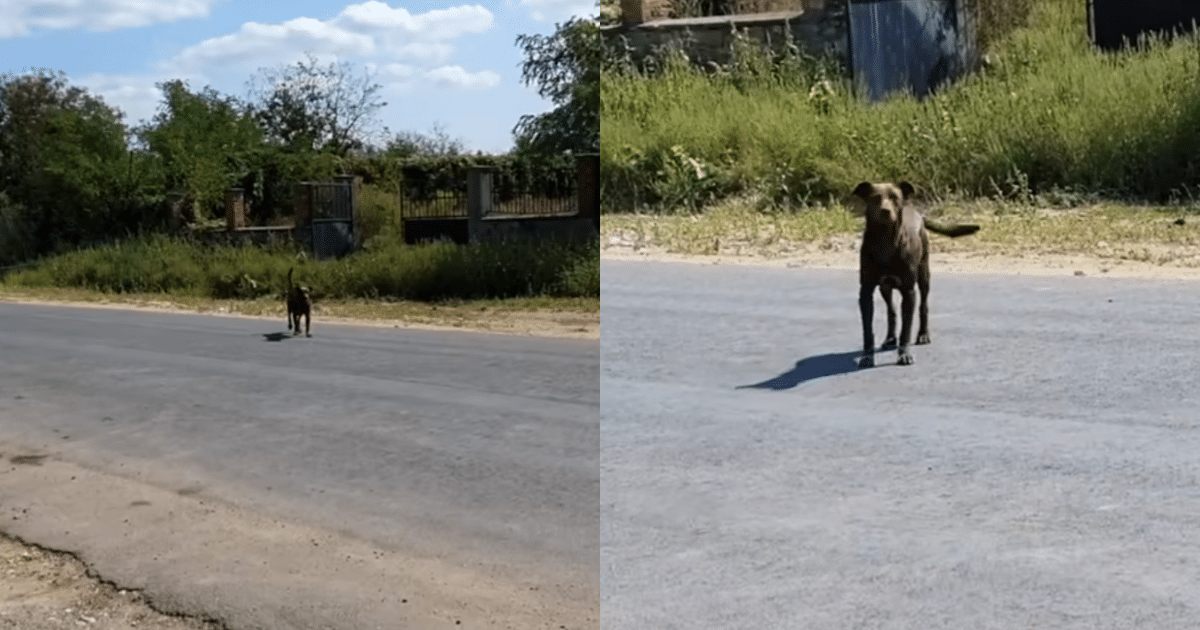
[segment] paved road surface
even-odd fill
[[[601,422],[601,578],[603,625],[606,629],[917,628],[927,629],[1104,628],[1200,628],[1200,286],[1195,283],[1074,277],[933,275],[931,345],[914,347],[915,366],[895,367],[895,352],[877,354],[878,368],[856,371],[853,364],[860,342],[855,271],[605,261],[602,265]],[[882,340],[882,303],[876,303],[876,335]]]
[[[314,324],[314,337],[271,341],[270,333],[284,332],[284,321],[0,303],[0,515],[0,529],[53,547],[78,551],[104,576],[148,589],[167,606],[231,622],[234,627],[356,628],[379,627],[595,627],[598,617],[598,346],[596,342]]]

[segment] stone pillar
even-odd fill
[[[226,190],[225,201],[227,230],[231,231],[245,227],[245,205],[243,189],[239,188],[231,188]]]
[[[627,25],[635,25],[650,21],[669,17],[672,7],[672,0],[621,0],[622,21]]]
[[[296,184],[294,188],[293,207],[295,226],[298,228],[310,225],[312,220],[312,187],[303,182]]]
[[[484,235],[482,219],[491,213],[493,204],[492,183],[492,168],[485,166],[474,166],[468,171],[467,190],[468,242],[478,242]]]

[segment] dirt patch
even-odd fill
[[[152,609],[137,591],[119,589],[89,575],[84,564],[69,554],[49,551],[0,534],[0,629],[41,630],[78,630],[82,628],[98,630],[220,630],[220,625],[195,619],[162,614]]]
[[[314,305],[313,324],[336,323],[393,328],[408,328],[438,330],[472,330],[512,335],[586,339],[600,339],[600,315],[598,310],[516,309],[458,306],[420,305],[414,309],[412,305],[377,304],[368,310],[360,305],[319,304]],[[285,321],[283,304],[271,302],[270,307],[279,311],[277,316],[238,312],[242,309],[260,310],[263,305],[253,303],[217,302],[201,307],[191,307],[161,300],[127,299],[104,299],[90,300],[49,298],[42,296],[33,297],[9,291],[0,294],[0,301],[94,308],[127,309],[134,308],[146,311],[180,313],[205,313],[226,316]],[[369,311],[369,316],[344,315],[363,311]]]
[[[954,251],[937,251],[936,243],[931,258],[931,270],[935,273],[960,273],[983,274],[1103,276],[1112,277],[1200,280],[1200,268],[1177,263],[1165,264],[1143,261],[1115,259],[1097,255],[1044,253],[1030,254],[1011,254],[983,251],[958,252]],[[681,262],[700,264],[729,264],[800,268],[858,269],[857,243],[851,238],[846,238],[827,248],[824,243],[798,248],[793,251],[775,256],[744,254],[695,255],[670,253],[662,248],[611,243],[602,250],[601,258],[613,260],[643,260]]]

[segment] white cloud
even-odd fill
[[[239,69],[243,72],[302,61],[309,52],[322,63],[356,60],[378,71],[376,78],[390,91],[406,93],[431,85],[454,89],[473,90],[487,89],[500,85],[500,75],[490,70],[471,72],[458,65],[446,65],[455,54],[455,39],[489,30],[494,24],[493,14],[480,5],[466,5],[417,14],[373,0],[349,6],[329,20],[300,17],[281,23],[269,24],[248,21],[235,32],[192,45],[158,67],[162,76],[194,78],[196,87],[211,81],[216,74]]]
[[[366,3],[349,6],[330,22],[349,29],[388,34],[393,37],[407,35],[415,38],[436,40],[451,39],[467,33],[479,33],[487,31],[493,23],[493,14],[480,5],[454,7],[447,9],[432,10],[423,14],[413,15],[403,8],[393,8],[382,2],[370,0]]]
[[[565,22],[573,17],[587,17],[596,13],[598,10],[593,0],[521,0],[521,5],[527,8],[530,14],[535,20],[549,22],[560,23]]]
[[[172,69],[188,71],[216,65],[245,64],[259,66],[292,61],[299,58],[302,51],[311,51],[320,56],[356,57],[369,55],[376,51],[375,40],[368,35],[351,32],[311,18],[301,17],[279,24],[246,23],[236,33],[206,40],[183,50],[178,56],[166,64]]]
[[[156,80],[144,76],[120,74],[97,73],[80,77],[78,80],[71,76],[71,83],[86,86],[89,92],[100,96],[108,104],[120,108],[125,116],[124,121],[128,127],[133,127],[141,121],[149,121],[154,116],[161,100],[162,92],[155,84]]]
[[[93,31],[110,31],[207,16],[211,6],[223,0],[0,0],[0,38],[23,36],[38,31],[84,28]]]
[[[445,66],[425,72],[425,77],[436,85],[469,89],[485,89],[497,86],[500,81],[500,76],[494,72],[485,70],[480,72],[472,73],[465,70],[459,66]]]
[[[185,71],[212,65],[245,64],[258,67],[300,60],[303,52],[311,52],[321,58],[332,57],[342,58],[381,55],[391,59],[443,63],[454,53],[450,41],[466,34],[486,32],[493,25],[493,15],[480,5],[463,6],[417,14],[373,0],[348,6],[338,15],[326,21],[302,17],[279,24],[246,23],[235,33],[207,40],[183,50],[170,64],[170,68]]]

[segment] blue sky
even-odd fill
[[[65,72],[71,85],[82,87],[125,112],[125,123],[131,127],[153,117],[162,100],[156,83],[174,79],[185,79],[194,92],[209,85],[221,93],[244,98],[248,95],[247,81],[261,69],[296,64],[310,51],[323,63],[349,61],[358,73],[367,68],[375,73],[386,105],[377,113],[381,123],[392,131],[430,132],[436,124],[471,151],[503,153],[512,147],[511,130],[521,115],[545,112],[553,106],[521,82],[522,53],[514,43],[519,34],[550,34],[570,17],[595,15],[594,0],[489,0],[474,4],[463,0],[366,0],[359,2],[312,0],[237,2],[230,0],[0,0],[0,73],[22,74],[26,68],[47,68]]]

